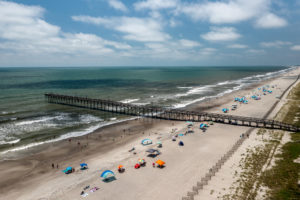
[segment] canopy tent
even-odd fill
[[[116,175],[110,170],[104,170],[106,171],[102,172],[101,177],[105,179],[110,178],[108,177],[113,177]]]
[[[143,139],[141,142],[142,145],[148,145],[152,144],[152,140],[148,139]]]

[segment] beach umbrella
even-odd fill
[[[64,172],[66,174],[68,174],[72,172],[73,168],[69,166],[64,170],[61,171]]]
[[[83,167],[87,167],[87,164],[85,163],[81,163],[80,166]]]
[[[179,141],[178,145],[180,146],[184,146],[184,143],[181,141]]]
[[[139,159],[138,162],[141,166],[142,165],[145,163],[145,160],[143,159]]]
[[[200,129],[204,128],[205,126],[205,124],[201,123],[200,125]]]
[[[124,166],[123,165],[119,165],[118,168],[119,169],[123,168]]]
[[[161,141],[157,141],[157,144],[162,144],[162,142]]]
[[[180,133],[182,134],[178,134],[178,136],[184,136],[184,134]]]
[[[223,108],[222,110],[225,114],[228,110],[227,108]]]
[[[137,164],[135,164],[134,168],[136,169],[140,168],[140,166],[137,162]]]
[[[89,168],[88,167],[88,165],[86,163],[82,163],[80,164],[81,170]]]
[[[156,162],[159,166],[163,166],[165,163],[165,162],[161,160],[157,160]]]
[[[68,167],[67,166],[66,171],[72,170],[72,167]]]
[[[101,177],[106,179],[106,178],[110,177],[115,176],[113,172],[110,170],[104,170],[106,171],[102,172]]]
[[[146,150],[146,152],[151,153],[153,153],[157,151],[158,150],[153,149],[150,149]]]
[[[141,142],[142,145],[147,145],[152,144],[152,140],[148,139],[143,139]]]

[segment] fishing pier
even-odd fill
[[[266,117],[262,118],[247,117],[224,114],[210,113],[204,112],[188,111],[177,109],[171,109],[148,105],[142,106],[108,100],[96,99],[83,97],[63,95],[50,93],[46,93],[45,96],[49,104],[50,103],[65,105],[90,109],[103,111],[110,112],[127,115],[144,117],[168,120],[200,122],[205,121],[212,121],[217,123],[221,123],[242,126],[243,126],[272,129],[276,129],[294,132],[300,131],[300,127],[295,126],[290,124],[284,123],[278,121],[266,119]]]

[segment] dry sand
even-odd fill
[[[178,140],[172,143],[170,135],[186,132],[186,124],[183,122],[163,121],[147,119],[140,119],[126,122],[106,127],[86,136],[75,138],[70,142],[62,141],[37,147],[24,151],[22,157],[15,160],[4,161],[0,162],[0,199],[18,200],[51,199],[105,199],[109,200],[120,199],[124,200],[141,199],[180,199],[207,173],[209,168],[214,165],[221,156],[228,151],[240,136],[248,129],[247,127],[218,124],[211,126],[204,134],[199,128],[199,122],[194,125],[194,133],[178,138],[186,144],[182,147],[178,146]],[[292,72],[262,84],[277,85],[273,90],[273,94],[268,94],[258,101],[250,100],[248,104],[238,105],[238,109],[234,111],[229,111],[229,114],[249,116],[262,117],[277,100],[276,96],[278,96],[294,81],[300,70],[296,69]],[[233,156],[217,175],[196,198],[203,199],[215,199],[209,193],[209,185],[220,189],[229,187],[233,179],[230,169],[230,162],[234,162],[240,158]],[[246,89],[209,103],[216,105],[223,104],[209,109],[210,112],[221,112],[222,108],[231,106],[233,97],[238,96],[250,95],[257,92],[257,89]],[[155,159],[146,157],[145,150],[157,145],[143,146],[139,142],[144,138],[151,138],[155,144],[159,140],[163,142],[162,154]],[[101,172],[106,169],[112,169],[116,174],[116,180],[105,184],[100,177]],[[86,185],[100,187],[98,191],[92,193],[87,190],[88,196],[84,198],[79,195]],[[133,167],[139,158],[146,158],[147,166],[139,169]],[[166,168],[153,168],[152,163],[158,159],[165,160]],[[75,173],[65,175],[60,171],[67,166],[73,166],[77,169]],[[90,169],[83,171],[78,170],[80,162],[87,162]],[[118,174],[116,169],[119,164],[125,165],[126,170],[125,174]],[[59,163],[59,169],[52,169],[51,163]],[[132,147],[136,148],[136,155],[127,151]],[[251,142],[251,138],[244,144]],[[172,129],[178,129],[175,133]],[[80,140],[80,145],[76,144]]]

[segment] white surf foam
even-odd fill
[[[21,140],[19,139],[13,139],[15,140],[5,141],[6,140],[2,141],[4,140],[0,141],[0,145],[9,144],[14,144],[19,142]]]
[[[273,72],[269,72],[264,74],[250,76],[235,80],[229,81],[220,82],[214,85],[209,85],[198,87],[194,87],[185,93],[183,94],[176,94],[175,97],[179,97],[188,96],[194,94],[202,94],[218,86],[233,84],[237,84],[238,85],[232,88],[233,89],[228,89],[214,96],[208,96],[189,101],[185,101],[173,105],[173,108],[181,108],[197,102],[212,98],[220,97],[233,92],[241,89],[248,85],[249,85],[254,82],[265,80],[275,77],[292,70],[296,68],[295,67],[291,67],[289,68]]]
[[[212,88],[216,86],[213,85],[204,85],[206,86],[197,87],[193,87],[185,93],[178,94],[174,95],[177,97],[187,96],[195,94],[202,94],[208,91]]]
[[[102,127],[110,125],[115,124],[126,121],[137,119],[139,117],[133,117],[125,119],[121,120],[118,120],[101,123],[97,125],[89,127],[83,130],[70,132],[59,137],[55,139],[39,142],[32,143],[25,145],[17,147],[3,151],[1,154],[5,154],[7,153],[30,149],[30,148],[45,144],[50,143],[56,142],[62,140],[74,137],[77,137],[85,135],[91,133],[96,130]]]
[[[139,99],[126,99],[119,101],[122,103],[130,103],[141,100]]]

